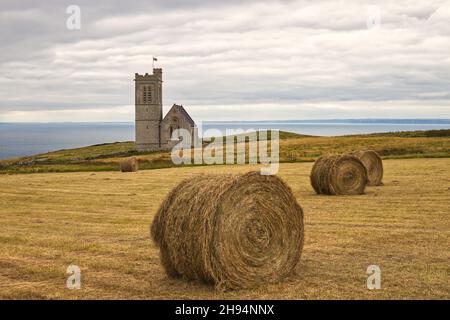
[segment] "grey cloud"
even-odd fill
[[[159,58],[158,65],[164,68],[164,101],[168,104],[175,102],[204,108],[201,113],[204,118],[220,117],[220,112],[234,106],[261,104],[280,105],[279,118],[294,114],[290,108],[298,104],[302,114],[308,114],[299,106],[313,104],[320,113],[320,104],[333,104],[335,117],[346,112],[345,104],[356,114],[365,110],[362,103],[351,105],[349,101],[364,101],[382,104],[388,101],[415,101],[402,109],[406,116],[434,106],[433,101],[439,101],[440,116],[450,116],[448,85],[450,78],[450,32],[449,28],[450,8],[448,1],[383,1],[377,2],[381,12],[381,28],[372,30],[366,28],[367,9],[371,1],[354,3],[327,1],[187,1],[41,1],[5,1],[0,4],[0,35],[2,39],[0,54],[0,117],[5,119],[13,112],[84,110],[89,119],[89,110],[125,106],[133,105],[133,76],[135,72],[150,72],[152,55]],[[82,30],[70,31],[65,28],[65,8],[70,4],[78,4],[82,10]],[[260,114],[249,111],[247,117],[257,119]],[[291,105],[285,113],[283,105]]]

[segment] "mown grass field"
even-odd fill
[[[181,180],[205,172],[242,172],[257,168],[253,166],[210,166],[173,168],[124,173],[116,172],[42,173],[26,175],[1,175],[0,183],[0,299],[112,299],[116,298],[125,299],[319,299],[450,299],[450,211],[450,158],[423,158],[419,159],[389,159],[384,161],[385,171],[384,186],[368,188],[364,196],[319,196],[314,194],[309,182],[309,175],[312,163],[281,163],[279,174],[291,187],[305,213],[305,243],[302,257],[295,274],[285,282],[262,286],[256,289],[225,292],[216,292],[212,287],[199,283],[167,278],[159,262],[158,250],[150,240],[149,227],[156,210],[168,191]],[[71,264],[79,265],[82,273],[82,286],[80,290],[66,289],[66,268]],[[381,290],[368,290],[366,286],[366,268],[373,264],[381,266]],[[433,142],[439,150],[448,148],[448,140]],[[397,144],[384,142],[383,149]]]

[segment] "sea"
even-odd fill
[[[135,137],[134,130],[134,123],[129,122],[121,123],[0,123],[0,159],[6,159],[43,153],[64,149],[76,148],[91,145],[124,141],[133,141]],[[300,120],[278,121],[256,121],[252,122],[242,121],[231,122],[213,121],[203,122],[199,132],[205,136],[218,135],[218,131],[226,135],[229,130],[242,130],[277,129],[302,134],[322,136],[335,136],[356,134],[390,132],[440,129],[450,129],[450,119],[363,119],[341,119],[337,120]]]

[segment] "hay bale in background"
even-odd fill
[[[151,235],[156,244],[160,247],[161,261],[168,275],[200,280],[213,284],[220,290],[255,287],[265,283],[279,282],[291,273],[299,260],[303,246],[303,213],[290,188],[279,177],[262,175],[258,172],[250,172],[242,175],[202,175],[183,181],[171,191],[158,210],[151,227]]]
[[[138,171],[138,161],[136,157],[131,157],[120,162],[121,173],[122,172],[134,172]]]
[[[383,172],[383,165],[381,157],[373,150],[367,150],[365,151],[361,151],[353,153],[354,155],[358,157],[367,169],[368,177],[368,186],[378,186],[382,184]]]
[[[310,179],[312,185],[317,194],[340,195],[348,195],[363,194],[367,181],[367,171],[363,164],[356,156],[350,155],[331,155],[329,156],[322,156],[315,162],[311,172]]]

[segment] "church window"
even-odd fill
[[[142,103],[144,104],[148,104],[152,103],[152,87],[147,85],[142,87]]]
[[[146,92],[144,92],[144,94],[146,97],[147,102],[150,103],[152,100],[152,92],[151,87],[148,87]]]

